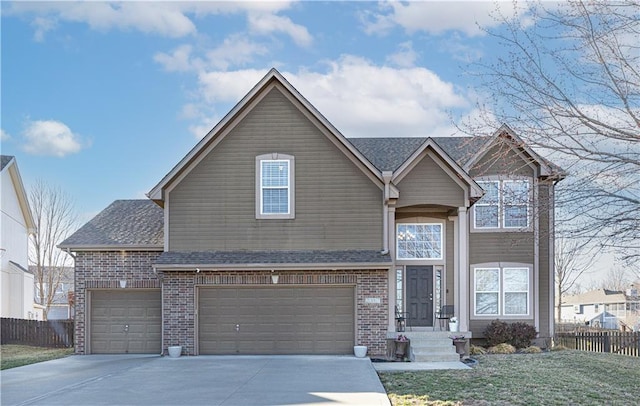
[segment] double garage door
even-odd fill
[[[154,353],[159,354],[161,350],[161,295],[160,290],[131,291],[121,290],[99,290],[90,292],[90,352],[96,354]]]
[[[354,343],[355,318],[354,305],[354,287],[333,286],[321,287],[316,286],[304,287],[270,287],[235,287],[199,288],[198,293],[198,341],[200,354],[348,354],[352,352]]]

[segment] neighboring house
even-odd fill
[[[553,335],[553,218],[554,184],[563,177],[562,171],[537,155],[506,125],[489,137],[347,139],[275,70],[271,70],[148,194],[150,200],[120,200],[113,203],[60,245],[75,254],[76,286],[76,353],[166,352],[169,345],[182,345],[186,354],[350,354],[354,344],[369,346],[369,355],[385,354],[387,337],[396,333],[396,307],[408,313],[408,323],[414,331],[433,331],[435,313],[442,304],[454,305],[461,330],[478,337],[492,320],[523,321],[534,325],[543,338]]]
[[[36,231],[26,192],[23,185],[16,158],[12,156],[0,155],[0,189],[1,194],[0,201],[0,274],[0,317],[31,319],[35,318],[35,311],[33,305],[33,292],[34,276],[28,269],[29,235]]]
[[[631,330],[639,331],[640,325],[640,296],[638,290],[632,287],[625,292],[600,289],[566,297],[561,307],[561,321],[565,323],[578,323],[585,324],[589,322],[589,326],[611,329]]]
[[[74,284],[74,267],[55,268],[51,267],[45,267],[43,272],[44,276],[43,281],[54,280],[59,280],[57,286],[47,313],[47,320],[62,319],[72,319],[74,310],[70,303],[70,295],[73,296]],[[35,275],[34,290],[34,300],[37,307],[46,308],[49,288],[49,282],[43,282],[42,298],[40,287],[37,278],[37,267],[33,265],[29,267],[29,271]],[[54,274],[50,280],[49,275],[52,271]],[[42,315],[40,315],[39,319],[42,319]]]

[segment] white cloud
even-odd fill
[[[193,18],[203,17],[211,15],[246,14],[249,30],[262,35],[281,32],[289,36],[298,46],[310,46],[312,38],[306,28],[293,22],[289,18],[278,15],[278,13],[291,7],[292,2],[287,1],[269,2],[237,1],[215,1],[174,1],[135,1],[113,2],[97,1],[75,2],[44,2],[27,1],[9,3],[3,10],[4,15],[33,15],[32,25],[35,29],[34,38],[38,41],[42,41],[46,33],[54,29],[61,21],[86,23],[92,30],[105,31],[113,29],[140,31],[144,33],[176,38],[192,35],[198,31]]]
[[[314,40],[305,27],[294,23],[287,17],[280,16],[273,14],[258,14],[250,13],[248,18],[250,31],[261,34],[269,34],[275,32],[282,32],[290,36],[293,41],[298,45],[302,47],[307,47],[311,45]]]
[[[79,135],[73,133],[68,126],[61,122],[52,120],[45,120],[41,121],[35,121],[29,122],[23,133],[26,142],[22,148],[28,153],[36,155],[44,155],[62,157],[79,152],[83,147],[83,143]]]
[[[185,44],[176,48],[170,53],[159,52],[154,55],[154,61],[162,65],[164,69],[170,72],[181,71],[189,71],[195,69],[194,63],[196,63],[191,57],[193,46]]]
[[[461,1],[443,2],[439,1],[409,2],[390,1],[381,3],[378,12],[367,15],[364,20],[365,32],[369,34],[385,34],[395,26],[400,26],[410,33],[422,31],[432,34],[441,34],[448,31],[460,31],[469,36],[484,35],[480,27],[492,27],[500,24],[499,19],[495,19],[493,15],[496,11],[508,18],[526,18],[527,5],[522,3],[478,1]]]
[[[266,46],[252,41],[244,35],[236,34],[225,39],[221,45],[207,52],[207,56],[208,66],[218,69],[225,70],[232,66],[242,66],[253,61],[255,56],[266,55],[269,51]]]
[[[9,134],[2,129],[0,129],[0,141],[7,141],[12,138],[11,137]]]
[[[185,4],[169,2],[158,2],[152,3],[142,2],[13,2],[7,11],[11,14],[35,14],[34,23],[36,29],[35,38],[42,40],[45,33],[53,28],[56,22],[64,21],[85,23],[95,30],[105,31],[114,28],[125,30],[135,30],[172,37],[179,37],[191,34],[196,31],[195,25],[183,12],[181,8]]]
[[[452,110],[471,110],[470,105],[465,95],[459,94],[453,85],[442,80],[434,73],[422,67],[402,68],[378,66],[362,58],[344,55],[340,60],[328,62],[329,70],[322,73],[303,70],[296,73],[282,72],[286,79],[347,137],[406,136],[447,136],[456,132],[451,123],[450,114]],[[226,72],[214,71],[199,74],[199,81],[201,98],[200,113],[204,112],[204,106],[234,105],[266,74],[266,70],[239,70]],[[212,126],[207,127],[206,131],[202,126],[218,119],[208,114],[208,120],[201,119],[198,125],[191,128],[201,138]],[[189,106],[188,112],[193,113],[193,106]]]
[[[411,40],[403,43],[399,44],[400,50],[395,53],[390,55],[386,58],[388,62],[400,67],[410,67],[414,66],[418,55],[413,48]]]

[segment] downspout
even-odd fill
[[[389,253],[389,209],[388,211],[390,197],[391,193],[391,188],[390,184],[392,176],[392,171],[383,171],[382,176],[384,184],[383,195],[383,249],[381,253],[385,255]]]

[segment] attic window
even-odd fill
[[[282,154],[274,153],[256,157],[256,219],[290,219],[295,217],[294,208],[294,157]]]

